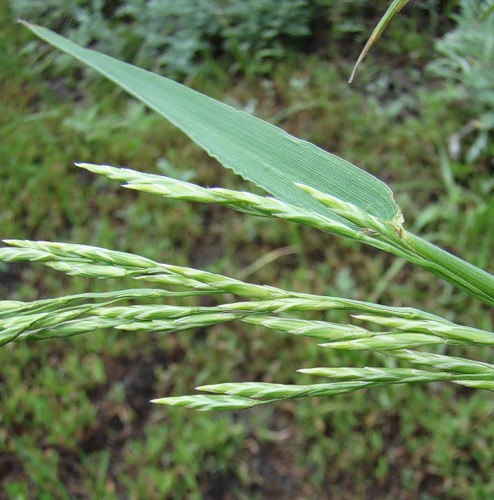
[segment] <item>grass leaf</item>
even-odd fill
[[[353,82],[357,68],[363,60],[370,49],[382,34],[389,23],[396,14],[407,4],[409,0],[394,0],[389,7],[373,31],[360,54],[350,76],[349,83]]]
[[[295,181],[318,189],[357,206],[384,221],[394,220],[400,212],[388,186],[370,174],[348,162],[309,143],[291,136],[281,129],[264,121],[201,94],[173,81],[81,46],[45,28],[25,23],[27,27],[39,37],[101,73],[177,126],[224,166],[233,169],[236,173],[260,186],[281,200],[309,209],[330,218],[340,220],[338,216],[295,186]]]

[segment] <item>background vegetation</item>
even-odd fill
[[[160,261],[193,266],[248,280],[309,292],[338,295],[396,305],[413,305],[473,326],[492,330],[494,313],[421,270],[378,251],[286,223],[260,220],[218,207],[168,201],[128,191],[71,167],[73,161],[102,162],[170,175],[210,186],[240,187],[243,182],[214,163],[172,127],[93,74],[40,45],[14,21],[16,15],[46,25],[111,54],[177,78],[210,95],[250,111],[365,168],[392,185],[410,227],[493,273],[494,225],[492,112],[494,11],[481,1],[447,2],[414,2],[391,24],[349,88],[346,79],[368,33],[387,6],[388,2],[285,0],[281,2],[245,1],[195,0],[187,2],[102,1],[41,2],[0,2],[0,108],[0,161],[1,236],[85,243],[138,253]],[[385,387],[332,398],[293,401],[243,412],[214,415],[150,406],[152,397],[188,393],[198,384],[238,380],[294,382],[296,366],[373,364],[372,354],[319,351],[311,343],[237,325],[163,336],[106,331],[60,341],[8,345],[0,350],[0,496],[193,498],[430,497],[486,497],[494,494],[494,430],[492,395],[442,383],[425,386]],[[1,298],[36,299],[65,293],[111,289],[111,283],[72,278],[35,266],[11,265],[0,268]],[[471,348],[470,356],[482,360],[486,353]]]

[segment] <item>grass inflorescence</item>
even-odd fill
[[[126,331],[162,333],[209,327],[237,320],[295,335],[316,338],[322,347],[347,350],[371,350],[383,353],[441,344],[479,346],[494,346],[494,333],[458,325],[434,315],[416,309],[389,307],[342,298],[302,294],[273,287],[265,287],[190,268],[159,263],[140,256],[101,248],[74,244],[4,240],[13,247],[0,248],[0,262],[39,262],[69,274],[104,279],[128,276],[134,279],[189,289],[181,292],[166,290],[126,290],[119,293],[99,294],[92,297],[107,300],[101,303],[73,304],[91,297],[86,294],[28,304],[8,303],[0,314],[1,342],[72,336],[111,327]],[[302,386],[289,386],[281,384],[236,383],[199,387],[203,391],[219,393],[223,396],[187,396],[156,399],[152,402],[204,410],[235,410],[286,399],[340,394],[387,383],[397,383],[450,381],[471,387],[494,390],[494,366],[480,364],[480,372],[463,374],[455,367],[442,372],[377,371],[378,376],[369,368],[353,371],[349,378],[349,368],[343,368],[340,376],[337,368],[332,368],[333,377],[354,380]],[[213,295],[230,294],[246,297],[251,301],[229,303],[211,307],[164,305],[143,305],[115,306],[111,303],[122,299],[155,298],[192,295],[199,292]],[[354,318],[387,327],[386,331],[372,331],[355,325],[277,316],[289,312],[331,310],[335,309],[349,310]],[[195,201],[213,201],[218,198],[211,191],[188,184],[164,180],[166,191],[156,188],[164,185],[153,178],[151,191],[166,194],[178,192]],[[251,200],[262,215],[274,215],[268,198],[222,190],[221,199],[226,198],[229,207]],[[110,167],[90,167],[100,173],[109,171],[120,179],[141,178],[140,173],[116,171]],[[277,200],[276,214],[291,217],[298,209]],[[319,367],[316,372],[306,369],[301,373],[332,376]],[[146,189],[148,177],[143,176],[137,187]],[[377,223],[364,221],[378,229]],[[436,368],[434,361],[428,367]]]

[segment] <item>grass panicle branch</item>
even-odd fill
[[[167,198],[204,203],[216,203],[250,215],[279,218],[316,228],[333,234],[352,239],[365,241],[369,238],[361,231],[353,229],[353,225],[346,225],[318,214],[272,197],[260,196],[249,192],[239,191],[216,187],[210,188],[204,188],[195,184],[160,175],[149,174],[125,168],[121,168],[104,165],[97,165],[85,163],[77,163],[76,166],[121,182],[122,187],[163,196]]]
[[[257,382],[237,383],[227,383],[199,386],[196,390],[213,393],[219,398],[196,395],[164,398],[152,400],[154,403],[198,409],[202,411],[219,410],[234,410],[249,407],[249,400],[252,407],[260,404],[305,397],[333,396],[373,387],[393,384],[412,383],[453,382],[457,384],[479,389],[494,390],[494,373],[486,374],[456,374],[409,369],[363,368],[358,369],[354,368],[338,367],[340,368],[323,368],[301,369],[302,373],[330,378],[336,381],[324,384],[298,385],[289,385]]]
[[[175,285],[196,290],[201,293],[222,294],[230,294],[252,299],[264,300],[287,299],[279,307],[294,308],[298,303],[316,310],[324,310],[331,309],[348,310],[355,313],[392,315],[402,318],[447,321],[436,315],[412,307],[395,307],[339,297],[330,297],[284,290],[276,287],[249,283],[222,275],[187,267],[160,263],[146,259],[146,266],[141,266],[138,259],[143,258],[134,254],[110,250],[93,246],[55,242],[50,242],[8,239],[3,241],[11,247],[0,248],[0,262],[37,262],[54,268],[68,274],[103,279],[114,276],[113,268],[119,270],[123,276],[130,276],[140,282],[144,281],[166,285]],[[110,269],[110,273],[104,272],[99,274],[94,271],[99,265]]]
[[[155,289],[135,289],[101,293],[88,293],[26,303],[17,301],[0,302],[0,343],[72,336],[104,328],[160,333],[176,332],[238,320],[288,334],[309,337],[325,341],[320,346],[341,349],[369,349],[414,364],[421,365],[433,370],[373,368],[323,367],[301,369],[302,373],[327,377],[334,381],[326,384],[296,385],[253,383],[206,385],[199,389],[216,395],[197,395],[157,399],[153,402],[204,410],[224,410],[241,409],[271,402],[302,397],[335,395],[384,384],[407,383],[452,382],[476,388],[494,390],[494,365],[458,358],[410,350],[419,347],[438,344],[471,345],[494,345],[494,334],[485,331],[455,324],[440,317],[417,309],[385,306],[353,300],[292,292],[277,288],[257,285],[194,269],[164,264],[136,255],[83,245],[45,242],[6,240],[10,247],[0,248],[0,262],[38,262],[68,273],[101,278],[129,276],[139,280],[149,280],[187,289],[183,291]],[[166,299],[207,294],[236,294],[251,300],[227,303],[214,306],[179,306],[164,304],[115,306],[117,300]],[[288,313],[345,310],[358,320],[389,328],[389,331],[372,331],[357,325],[288,317]]]
[[[402,226],[403,218],[400,211],[391,222],[382,220],[353,204],[303,184],[295,183],[299,189],[314,198],[338,216],[338,221],[292,204],[273,198],[260,196],[247,192],[242,192],[220,188],[204,188],[191,183],[180,181],[167,177],[139,172],[129,169],[85,163],[80,163],[76,166],[121,182],[123,187],[164,196],[168,198],[207,203],[215,203],[253,215],[280,218],[312,227],[328,233],[365,243],[405,259],[426,269],[487,304],[494,307],[494,276],[427,242],[407,231]]]

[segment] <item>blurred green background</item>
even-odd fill
[[[50,27],[81,43],[184,82],[207,94],[252,113],[349,160],[391,184],[409,228],[493,273],[494,242],[494,1],[412,1],[393,22],[364,62],[353,85],[346,84],[353,64],[371,30],[388,6],[388,1],[270,0],[105,1],[1,0],[0,5],[0,236],[84,243],[137,253],[164,262],[193,266],[256,282],[309,292],[418,307],[473,326],[493,329],[493,312],[424,271],[374,249],[280,221],[257,219],[219,207],[167,201],[151,195],[134,193],[72,167],[74,161],[100,162],[169,175],[207,186],[252,188],[209,158],[172,127],[99,77],[38,42],[14,20],[19,17]],[[305,382],[295,369],[314,366],[366,366],[384,362],[370,354],[320,350],[311,340],[295,339],[238,323],[178,334],[154,335],[104,331],[65,340],[8,345],[0,350],[0,498],[486,498],[494,496],[494,402],[492,394],[446,384],[386,387],[330,398],[315,398],[233,413],[211,414],[151,406],[152,397],[191,393],[196,385],[232,381]],[[136,286],[130,282],[94,281],[68,277],[35,265],[0,265],[0,299],[31,300],[64,294]],[[448,352],[493,361],[488,350],[448,348]]]

